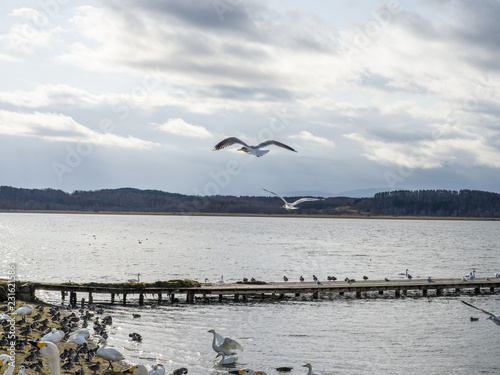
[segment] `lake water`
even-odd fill
[[[8,264],[16,263],[18,280],[62,282],[122,282],[141,274],[141,281],[148,282],[181,278],[216,281],[223,275],[226,282],[237,281],[244,277],[267,281],[281,281],[284,274],[296,282],[302,274],[309,281],[315,273],[321,280],[332,274],[340,279],[367,276],[371,279],[400,278],[407,268],[414,277],[461,277],[475,268],[477,277],[491,276],[500,271],[500,222],[483,221],[338,219],[255,217],[209,217],[187,216],[67,214],[21,214],[1,213],[0,218],[0,240],[3,257],[1,277],[6,277]],[[315,370],[324,374],[500,374],[498,351],[500,344],[500,327],[485,319],[486,315],[461,304],[462,298],[490,312],[500,313],[500,295],[449,295],[443,297],[405,297],[397,299],[390,296],[359,299],[327,295],[314,302],[307,296],[276,302],[204,303],[138,307],[113,306],[105,310],[115,318],[108,343],[122,351],[130,363],[163,363],[168,371],[184,366],[194,375],[227,374],[227,369],[214,365],[215,353],[211,347],[210,328],[237,340],[246,348],[240,355],[236,368],[247,367],[276,374],[274,367],[293,366],[292,374],[307,374],[303,364],[309,361]],[[142,343],[131,342],[128,336],[133,331],[143,335]],[[58,294],[44,293],[41,297],[49,301],[59,302]],[[479,321],[471,323],[470,316],[481,317]],[[141,313],[141,318],[133,320],[132,313]]]

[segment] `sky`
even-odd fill
[[[385,2],[356,0],[322,1],[239,0],[97,1],[38,0],[1,2],[0,7],[0,185],[24,188],[50,188],[71,191],[129,187],[195,195],[268,195],[263,188],[280,193],[314,192],[332,194],[368,189],[473,189],[500,192],[500,22],[500,1],[431,1]],[[258,158],[238,151],[238,144],[215,152],[212,147],[224,138],[234,136],[252,145],[271,138],[293,147],[298,153],[271,146],[267,155]]]

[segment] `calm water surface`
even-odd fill
[[[0,214],[0,236],[3,270],[0,275],[5,277],[8,264],[15,262],[18,268],[17,279],[56,282],[125,281],[141,273],[141,281],[149,282],[179,278],[216,281],[222,274],[227,282],[253,277],[266,281],[280,281],[284,275],[297,282],[301,274],[309,281],[314,273],[322,280],[328,275],[356,278],[366,275],[372,279],[397,278],[408,268],[414,277],[460,277],[474,269],[478,277],[491,276],[500,270],[500,222],[466,221],[375,220],[169,216],[48,214]],[[292,374],[306,374],[303,364],[311,361],[315,370],[327,374],[499,374],[500,328],[460,302],[462,298],[489,311],[500,313],[500,295],[450,295],[438,298],[391,297],[358,299],[326,295],[314,303],[306,296],[281,302],[218,303],[151,307],[113,307],[106,310],[115,318],[108,343],[122,350],[131,363],[151,364],[160,361],[170,371],[181,366],[189,367],[190,374],[227,374],[227,369],[214,365],[215,354],[211,347],[209,328],[236,339],[246,348],[239,358],[237,368],[248,367],[273,373],[276,366],[294,366]],[[131,342],[128,336],[129,332],[140,332],[144,338],[142,343]],[[57,295],[46,293],[41,296],[50,301],[60,302]],[[132,319],[132,313],[141,313],[141,319]],[[470,322],[470,316],[480,317],[479,322]]]

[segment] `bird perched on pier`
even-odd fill
[[[327,276],[327,280],[330,281],[334,281],[338,279],[334,276]]]
[[[368,278],[365,274],[365,276],[363,276],[363,280],[366,280],[364,281],[368,280]]]
[[[286,282],[288,282],[288,278],[285,276],[283,276],[283,280]]]
[[[405,274],[405,275],[410,281],[412,278],[412,276],[408,273],[408,269],[406,269]]]
[[[303,276],[301,274],[300,279],[300,281],[303,282],[305,280]]]
[[[316,275],[313,275],[313,281],[318,281],[318,277],[317,279]]]
[[[213,147],[213,151],[220,150],[235,144],[239,144],[243,146],[236,151],[242,151],[248,154],[253,155],[257,157],[261,157],[269,152],[269,150],[260,150],[267,146],[273,145],[284,148],[291,151],[298,152],[294,149],[287,145],[277,141],[273,140],[267,140],[258,144],[254,146],[249,145],[239,139],[235,137],[230,137],[223,140]]]
[[[427,280],[429,282],[434,282],[434,280],[429,276]]]
[[[488,319],[492,320],[495,324],[500,326],[500,316],[496,315],[485,310],[475,306],[462,300],[460,301],[463,302],[463,303],[484,313],[488,315]]]
[[[314,198],[301,198],[291,203],[287,202],[282,196],[266,189],[263,189],[263,190],[272,194],[278,197],[285,203],[282,207],[289,211],[291,210],[298,209],[297,205],[304,202],[309,201],[315,201],[322,200],[324,199]]]
[[[237,350],[243,351],[243,346],[236,341],[230,338],[225,338],[221,335],[216,332],[216,331],[212,329],[207,332],[214,334],[213,335],[212,347],[215,352],[219,353],[221,352],[228,356],[231,355],[237,354]]]
[[[309,363],[306,364],[302,366],[308,368],[308,372],[307,375],[322,375],[322,374],[315,372],[312,371],[312,365]]]
[[[316,280],[316,284],[319,285],[324,285],[318,280]]]
[[[387,282],[391,281],[387,278],[383,279]]]

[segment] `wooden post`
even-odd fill
[[[475,294],[480,294],[480,287],[476,287],[475,290]]]
[[[65,300],[66,292],[65,291],[61,291],[61,298],[64,303]]]
[[[188,291],[186,297],[186,302],[190,304],[194,303],[194,292]]]
[[[173,293],[171,294],[170,295],[170,302],[173,304],[175,301],[175,294]]]
[[[426,297],[427,295],[427,289],[423,289],[423,296]]]
[[[162,293],[163,292],[159,291],[158,296],[158,302],[161,303],[162,301]]]
[[[383,295],[384,293],[384,291],[383,290],[379,290],[379,295]]]
[[[495,289],[494,287],[490,287],[490,292],[494,293]]]
[[[237,302],[239,301],[239,294],[235,293],[234,296],[234,301]]]
[[[70,305],[74,306],[76,305],[76,301],[77,295],[76,297],[76,292],[70,292]]]
[[[436,288],[436,296],[441,296],[443,292],[442,288]]]
[[[284,294],[280,294],[279,297],[279,299],[284,299],[285,295]]]
[[[93,296],[92,292],[89,292],[89,304],[93,304]]]
[[[295,293],[296,298],[297,297],[300,297],[301,294],[297,292],[298,293]]]
[[[219,302],[222,302],[223,300],[223,295],[221,294],[219,294]]]
[[[125,292],[123,295],[123,304],[125,307],[126,303],[126,299],[127,295]]]
[[[356,298],[361,298],[361,291],[359,290],[357,291],[356,292]]]
[[[242,300],[245,302],[247,302],[248,298],[249,297],[245,294],[243,295],[242,296]]]
[[[319,295],[320,294],[316,291],[314,292],[313,293],[312,298],[314,299],[318,299]]]
[[[81,308],[84,308],[85,302],[85,298],[82,298],[81,301]]]
[[[339,296],[343,296],[344,294],[344,292],[339,292]]]
[[[396,289],[395,292],[395,296],[396,298],[400,298],[401,297],[401,293],[400,289]]]
[[[114,304],[115,302],[115,294],[113,293],[111,293],[111,304]]]
[[[144,304],[144,294],[142,293],[140,293],[139,298],[139,306],[143,306]]]

